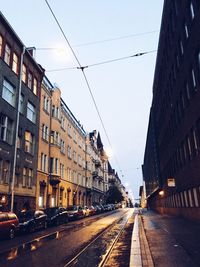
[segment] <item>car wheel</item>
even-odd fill
[[[9,238],[12,239],[15,237],[15,231],[12,227],[9,232]]]

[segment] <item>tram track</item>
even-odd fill
[[[80,251],[69,260],[62,265],[62,266],[66,267],[77,266],[75,267],[93,266],[104,267],[106,264],[113,250],[129,220],[133,214],[133,213],[129,211],[124,214],[119,218],[114,221],[113,223],[105,228],[95,237],[80,250]]]

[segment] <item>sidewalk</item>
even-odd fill
[[[178,218],[166,215],[161,215],[156,213],[152,211],[147,211],[140,215],[139,216],[139,234],[142,264],[143,267],[199,267],[200,265],[200,224],[193,222],[187,220],[182,218]]]

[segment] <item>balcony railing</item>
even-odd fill
[[[94,163],[97,168],[101,166],[101,164],[100,160],[94,160]]]
[[[56,185],[60,183],[61,181],[61,176],[56,174],[50,174],[49,176],[50,184],[52,185]]]
[[[93,178],[96,178],[98,176],[98,172],[97,171],[93,171],[92,174]]]

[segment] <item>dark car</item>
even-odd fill
[[[17,214],[15,214],[11,212],[0,212],[0,237],[10,237],[8,238],[13,239],[15,236],[15,234],[19,227],[19,221],[16,215]]]
[[[70,220],[74,220],[76,219],[83,218],[84,216],[84,212],[83,207],[74,205],[72,206],[67,207],[67,209],[68,215]]]
[[[47,227],[47,216],[43,211],[39,210],[34,211],[30,210],[26,210],[28,211],[22,211],[18,214],[19,222],[19,228],[20,232],[33,232],[38,229],[44,228],[45,230]]]
[[[47,217],[47,221],[48,225],[59,225],[63,223],[67,223],[68,221],[68,213],[66,209],[67,208],[59,207],[51,207],[44,210],[45,214],[46,212]]]

